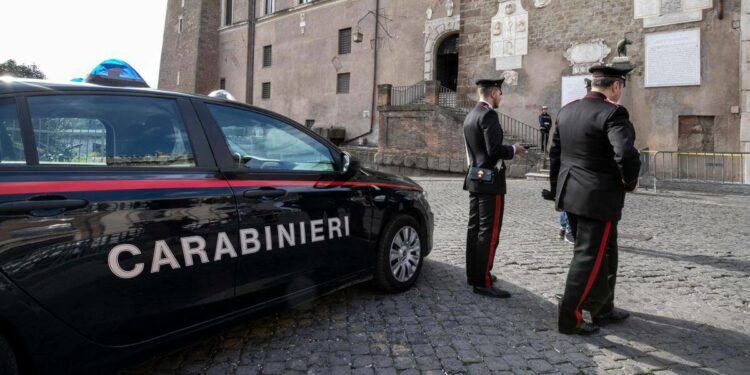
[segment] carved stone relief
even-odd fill
[[[634,0],[634,19],[643,19],[645,28],[700,21],[703,19],[703,10],[713,8],[713,0]]]
[[[535,8],[543,8],[547,6],[551,3],[551,0],[535,0],[534,3]]]
[[[454,4],[452,0],[447,0],[445,5],[448,18],[453,16],[454,7]]]
[[[528,12],[524,9],[520,0],[501,0],[497,14],[492,18],[491,53],[491,58],[496,58],[496,70],[510,70],[522,68],[522,57],[528,53]]]
[[[518,84],[518,72],[511,70],[507,70],[502,73],[502,77],[503,76],[505,80],[504,81],[505,84],[511,86],[517,86]]]
[[[604,59],[611,53],[611,49],[600,39],[586,43],[574,44],[565,52],[564,57],[569,61],[573,71],[573,74],[586,74],[591,66],[599,63],[603,63]]]

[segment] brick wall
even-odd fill
[[[638,134],[637,146],[665,150],[678,148],[678,116],[715,116],[716,151],[733,151],[738,150],[739,116],[732,114],[730,108],[739,104],[739,32],[736,28],[739,17],[739,0],[725,0],[722,20],[714,10],[704,10],[703,21],[644,29],[642,20],[633,18],[633,0],[553,0],[546,8],[536,9],[532,0],[523,0],[524,8],[529,12],[529,28],[528,55],[524,56],[523,69],[517,70],[519,77],[518,86],[505,86],[502,111],[526,123],[535,123],[540,105],[548,105],[553,116],[560,108],[561,76],[572,75],[572,68],[563,55],[571,45],[601,39],[612,51],[606,62],[615,56],[617,42],[626,36],[635,43],[628,48],[628,56],[638,67],[632,75],[621,103],[629,109]],[[701,49],[702,85],[686,87],[644,88],[644,35],[648,33],[701,28]],[[498,77],[502,74],[495,69],[494,60],[490,58],[490,23],[498,8],[498,0],[463,0],[461,4],[461,35],[459,47],[459,92],[463,95],[474,94],[473,80],[482,77]]]

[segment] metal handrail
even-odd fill
[[[396,86],[391,88],[391,105],[396,106],[414,104],[418,103],[423,100],[426,94],[426,85],[424,80],[413,85],[407,86]]]

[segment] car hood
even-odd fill
[[[358,174],[358,178],[364,181],[369,181],[408,186],[422,191],[423,189],[420,185],[408,177],[388,173],[374,170],[369,168],[361,167]]]

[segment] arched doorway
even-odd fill
[[[458,67],[458,45],[459,35],[457,32],[446,37],[439,45],[437,49],[435,63],[435,79],[440,81],[441,85],[454,91],[457,89]]]

